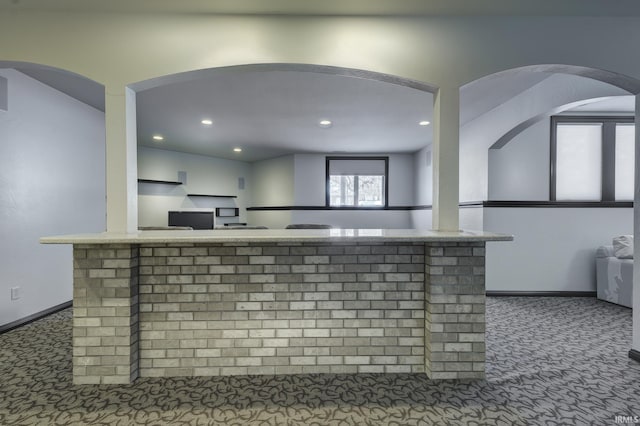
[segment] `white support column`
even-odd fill
[[[137,231],[137,147],[136,124],[136,96],[134,91],[128,88],[115,88],[107,87],[105,98],[106,156],[107,232],[120,233]]]
[[[636,95],[635,98],[635,160],[635,177],[634,200],[634,242],[634,261],[633,286],[632,299],[633,297],[632,308],[633,323],[632,332],[632,350],[640,352],[640,257],[640,95]]]
[[[434,96],[434,125],[432,157],[433,167],[433,181],[432,226],[434,230],[447,231],[459,231],[459,225],[459,92],[459,88],[440,88]]]

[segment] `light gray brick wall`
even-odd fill
[[[485,243],[439,243],[426,245],[425,256],[425,295],[426,299],[425,330],[425,371],[431,379],[484,379],[485,372]]]
[[[140,253],[140,376],[257,374],[393,372],[424,372],[424,243],[412,244],[251,244],[194,244],[179,246],[141,245]],[[194,265],[207,265],[195,270]]]
[[[74,257],[73,334],[73,384],[118,384],[129,383],[138,377],[138,248],[130,245],[75,245],[73,253]]]
[[[74,383],[129,383],[139,375],[149,377],[217,375],[329,373],[413,373],[426,372],[431,379],[484,379],[485,348],[484,243],[253,244],[75,245],[74,250]]]

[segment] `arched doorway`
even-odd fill
[[[565,65],[543,65],[520,68],[499,73],[478,81],[499,85],[501,77],[514,78],[529,73],[531,83],[461,131],[461,180],[463,197],[473,193],[481,194],[480,202],[471,209],[485,230],[515,234],[513,244],[487,247],[487,294],[520,295],[594,296],[602,283],[596,280],[596,250],[601,246],[609,246],[613,237],[637,233],[632,191],[618,191],[621,182],[628,188],[634,182],[633,171],[621,175],[615,171],[633,169],[634,159],[633,146],[639,140],[633,134],[637,95],[640,91],[640,82],[636,79],[606,71]],[[559,157],[580,158],[579,151],[569,155],[559,151],[559,132],[594,146],[593,164],[597,165],[595,185],[591,196],[572,196],[565,189],[562,196],[557,196],[559,170],[571,162],[560,163]],[[491,129],[484,139],[476,136],[481,129]],[[610,290],[615,293],[622,290],[615,279]],[[636,324],[633,337],[637,342],[639,329]],[[476,167],[464,167],[473,162]],[[632,305],[629,297],[625,305]]]
[[[145,182],[139,186],[139,226],[167,226],[167,209],[239,209],[233,216],[216,218],[220,224],[247,223],[254,225],[281,228],[290,223],[329,223],[337,227],[381,227],[412,228],[415,221],[430,225],[430,211],[412,209],[417,205],[431,204],[431,171],[428,158],[432,135],[433,86],[413,80],[362,70],[303,64],[258,64],[200,70],[168,76],[129,85],[136,91],[139,158],[139,179],[177,180],[178,171],[188,172],[185,184],[172,186]],[[374,211],[328,209],[325,204],[326,156],[389,156],[388,197],[385,208]],[[195,158],[188,155],[197,155],[211,163],[208,172],[198,172],[203,166],[194,165]],[[173,163],[174,170],[159,170],[155,165],[175,161],[185,165],[181,168]],[[212,184],[207,187],[197,181],[206,175]]]

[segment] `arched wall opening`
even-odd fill
[[[596,268],[596,252],[600,246],[610,246],[613,237],[638,233],[638,219],[640,212],[630,198],[623,200],[566,200],[553,198],[553,174],[560,166],[554,160],[555,152],[551,141],[553,124],[550,117],[557,114],[579,116],[575,122],[601,119],[614,121],[616,116],[623,116],[626,125],[637,117],[637,95],[640,91],[640,80],[606,71],[562,65],[541,65],[506,71],[486,78],[496,81],[502,76],[517,73],[540,72],[550,75],[465,126],[461,130],[461,196],[481,201],[460,216],[485,230],[513,234],[515,238],[512,244],[487,246],[486,280],[488,293],[580,295],[597,296],[607,301],[634,308],[634,349],[640,341],[640,326],[637,313],[640,308],[640,298],[632,299],[632,288],[639,289],[639,281],[632,283],[629,277],[608,277]],[[636,165],[634,193],[638,203],[638,123],[635,119],[635,134],[628,137],[631,144],[635,143],[635,153],[609,161],[602,155],[602,187],[606,184],[607,165],[623,161]],[[608,124],[610,131],[603,126],[595,133],[603,152],[614,152],[617,138],[613,124]],[[626,108],[606,110],[607,102],[626,96]],[[483,138],[478,136],[480,129],[490,129]]]
[[[72,294],[71,248],[61,246],[42,246],[38,241],[41,236],[104,231],[106,226],[105,213],[105,137],[104,106],[100,109],[100,101],[104,104],[104,87],[98,83],[64,70],[31,63],[0,61],[0,174],[0,216],[3,222],[0,241],[0,292],[8,296],[0,298],[0,327],[71,300]],[[73,86],[78,87],[84,95],[92,94],[94,105],[74,97]]]
[[[461,110],[464,118],[465,102],[465,94],[470,93],[471,98],[481,95],[498,98],[500,102],[489,106],[487,109],[473,112],[471,119],[461,122],[460,187],[460,198],[462,202],[474,202],[488,200],[487,148],[497,149],[505,145],[507,140],[528,127],[550,116],[587,102],[591,99],[611,96],[634,95],[640,92],[640,81],[636,79],[611,72],[575,66],[561,65],[536,65],[517,68],[496,73],[469,83],[461,88]],[[500,86],[506,86],[506,90],[513,89],[507,96],[494,94],[504,89]],[[520,82],[514,85],[503,84],[503,80]],[[477,87],[488,87],[484,92]],[[544,76],[541,81],[538,76]]]
[[[236,215],[215,218],[216,225],[239,223],[279,228],[291,223],[325,223],[341,228],[431,227],[431,210],[415,207],[431,205],[432,179],[431,156],[432,126],[419,126],[420,122],[433,122],[433,98],[434,86],[413,80],[365,70],[306,64],[251,64],[200,70],[171,75],[133,84],[128,87],[136,92],[137,152],[138,179],[165,181],[184,179],[182,186],[144,182],[138,185],[138,227],[168,226],[167,210],[217,209],[239,209]],[[389,183],[388,206],[377,210],[328,209],[325,203],[325,157],[330,156],[372,156],[389,155]],[[329,128],[321,128],[318,123],[322,118],[334,121]],[[163,110],[157,108],[170,102],[177,106]],[[242,153],[232,153],[234,147],[242,147]],[[153,135],[163,137],[163,141],[151,140]],[[199,195],[224,195],[219,197],[203,197]],[[212,122],[200,125],[201,118]],[[206,179],[217,184],[205,185]],[[210,172],[204,172],[207,163]]]

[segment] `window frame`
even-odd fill
[[[636,122],[634,116],[599,116],[591,115],[577,116],[551,116],[550,153],[550,184],[549,201],[558,201],[556,195],[556,189],[557,145],[557,128],[558,124],[602,124],[601,146],[602,152],[602,156],[601,197],[600,202],[615,202],[615,179],[616,125],[621,123],[628,124]]]
[[[358,209],[367,210],[384,209],[389,207],[389,156],[327,156],[325,162],[326,179],[325,182],[325,207],[333,209]],[[384,161],[384,204],[381,206],[360,206],[356,205],[348,206],[331,206],[330,201],[330,162],[334,160],[365,160]],[[354,200],[357,200],[357,188],[355,188]]]

